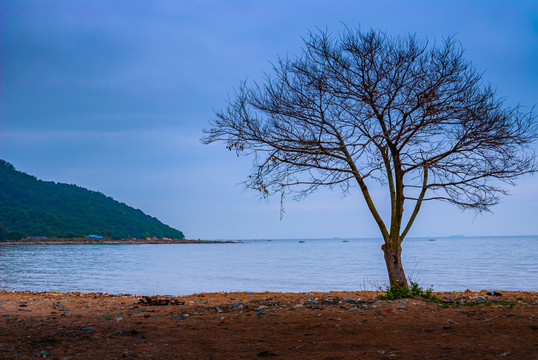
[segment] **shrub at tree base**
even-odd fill
[[[398,284],[387,287],[385,295],[380,296],[380,299],[385,300],[391,300],[416,296],[419,296],[426,299],[434,301],[440,300],[433,294],[433,287],[428,288],[430,289],[424,290],[415,282],[410,282],[411,285],[407,287],[403,287]]]

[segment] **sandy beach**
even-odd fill
[[[455,293],[451,292],[435,293],[440,299],[438,303],[415,298],[386,301],[378,299],[380,292],[278,293],[205,293],[179,297],[171,296],[146,297],[95,293],[19,292],[0,291],[0,358],[4,359],[113,359],[136,358],[171,359],[250,359],[263,358],[300,359],[527,359],[538,358],[537,312],[538,292],[502,292],[490,293],[484,290],[480,292]]]

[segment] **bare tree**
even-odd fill
[[[244,81],[229,102],[226,109],[216,113],[202,141],[207,144],[221,140],[238,154],[254,154],[254,169],[244,184],[266,195],[293,193],[300,199],[322,186],[339,189],[346,193],[358,187],[379,228],[384,242],[382,246],[391,286],[407,287],[407,281],[401,261],[401,245],[425,200],[445,200],[464,209],[488,211],[506,191],[500,184],[511,184],[516,177],[537,171],[532,144],[537,137],[536,115],[531,111],[526,113],[519,107],[507,107],[491,87],[482,81],[482,75],[464,58],[462,46],[452,38],[432,45],[413,36],[391,37],[376,31],[361,32],[348,29],[337,37],[324,32],[310,33],[301,57],[281,59],[273,68],[274,76],[266,76],[262,84],[247,85]],[[384,222],[370,193],[372,181],[383,184],[390,196],[390,224]],[[404,217],[406,207],[410,212]]]

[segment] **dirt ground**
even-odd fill
[[[260,358],[307,359],[538,359],[538,325],[536,317],[538,301],[538,292],[502,292],[490,294],[486,291],[465,293],[435,293],[441,300],[434,303],[417,297],[390,301],[379,300],[377,292],[285,293],[212,293],[178,297],[166,296],[143,298],[132,295],[115,295],[92,293],[17,292],[0,291],[0,359],[121,359],[126,358],[179,359],[255,359]]]

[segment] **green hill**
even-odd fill
[[[181,239],[185,238],[183,233],[164,224],[157,219],[101,193],[89,190],[78,186],[39,180],[35,177],[16,170],[10,163],[0,159],[0,240],[17,240],[27,236],[39,236],[68,238],[83,237],[91,234],[115,239],[130,238],[163,237]]]

